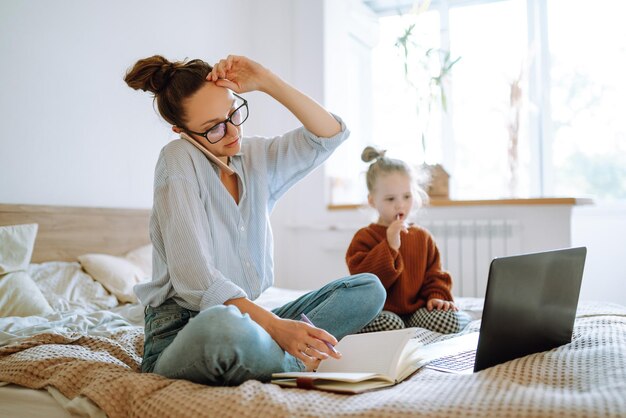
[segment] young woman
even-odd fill
[[[384,300],[384,289],[372,274],[361,274],[338,280],[270,312],[252,302],[273,283],[272,238],[269,216],[277,200],[295,183],[321,164],[348,135],[345,125],[314,101],[256,62],[242,56],[228,56],[213,67],[202,61],[171,62],[160,56],[153,56],[138,61],[126,74],[125,81],[131,88],[153,92],[160,115],[179,133],[187,138],[172,141],[162,149],[155,169],[154,198],[150,227],[153,248],[153,281],[135,287],[138,298],[145,306],[145,341],[142,371],[213,385],[237,385],[249,379],[268,381],[274,372],[312,370],[327,356],[340,357],[326,343],[333,345],[345,335],[356,332],[380,313]],[[291,111],[304,127],[270,139],[242,137],[242,126],[249,114],[248,102],[239,94],[255,90],[266,93]],[[315,326],[299,321],[303,312]],[[222,163],[216,162],[206,155],[213,155]]]
[[[436,244],[429,231],[406,222],[416,202],[420,203],[418,187],[412,176],[410,168],[404,161],[385,157],[383,152],[367,146],[361,155],[364,162],[374,161],[366,173],[366,182],[369,193],[368,202],[378,213],[378,221],[357,231],[347,251],[346,259],[350,273],[371,272],[378,276],[387,292],[387,298],[382,313],[360,332],[366,332],[415,327],[427,328],[442,333],[459,332],[471,319],[467,313],[459,312],[451,295],[452,279],[448,273],[442,270],[439,252]]]

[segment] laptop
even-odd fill
[[[465,374],[479,371],[527,355],[548,350],[571,342],[574,323],[586,256],[586,247],[579,247],[497,258],[491,261],[480,332],[468,334],[425,346],[425,357],[430,356],[426,367],[439,371]]]

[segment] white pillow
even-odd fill
[[[53,310],[32,278],[26,272],[14,272],[0,276],[0,317],[6,317],[13,316],[24,317],[33,315],[44,316],[53,312]]]
[[[21,225],[0,226],[0,275],[17,271],[25,271],[30,262],[38,227],[38,224],[25,224]]]
[[[115,295],[120,302],[138,303],[138,301],[133,291],[133,287],[137,284],[146,281],[151,275],[143,269],[148,264],[145,260],[147,253],[151,254],[151,246],[146,246],[150,248],[142,247],[130,252],[124,257],[120,257],[104,254],[87,254],[77,257],[85,271],[104,286],[111,294]],[[151,271],[151,260],[149,267]]]
[[[145,276],[152,277],[152,252],[153,248],[152,243],[144,246],[140,247],[129,252],[125,256],[125,258],[137,266],[143,271]]]

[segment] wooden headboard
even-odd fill
[[[148,229],[150,210],[144,209],[123,209],[55,206],[0,204],[0,226],[33,223],[39,224],[32,260],[33,264],[48,261],[75,261],[77,256],[87,253],[102,253],[114,255],[120,255],[150,242]]]

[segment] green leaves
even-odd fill
[[[423,153],[426,157],[426,134],[433,105],[440,105],[443,111],[447,113],[446,81],[449,77],[454,66],[460,61],[461,57],[452,58],[450,51],[437,48],[424,46],[419,40],[418,25],[419,12],[415,20],[402,30],[401,34],[396,40],[394,45],[399,51],[402,61],[404,76],[407,86],[411,88],[415,96],[415,104],[416,114],[421,124],[421,132],[420,136]]]

